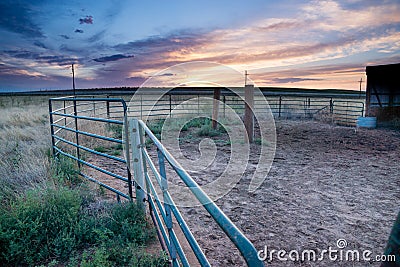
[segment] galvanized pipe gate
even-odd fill
[[[186,255],[174,228],[173,220],[176,220],[186,240],[201,266],[210,266],[210,264],[175,203],[173,197],[168,189],[168,179],[165,165],[169,164],[178,178],[182,180],[192,193],[234,244],[249,266],[264,266],[262,261],[258,259],[257,252],[254,246],[210,198],[167,150],[146,125],[143,121],[132,118],[128,120],[127,113],[127,105],[123,99],[111,98],[62,97],[49,99],[49,105],[50,125],[53,155],[56,157],[62,155],[75,160],[79,167],[79,174],[83,177],[117,194],[119,200],[120,196],[132,201],[135,197],[139,206],[145,209],[147,201],[149,213],[156,227],[159,238],[163,248],[167,251],[173,266],[190,266]],[[80,126],[82,121],[118,125],[123,128],[123,137],[117,138],[81,130]],[[97,151],[79,142],[83,136],[106,142],[118,144],[124,146],[124,159],[106,152]],[[81,156],[83,152],[121,163],[126,170],[126,177],[90,162]],[[93,169],[114,179],[120,180],[128,184],[128,192],[124,192],[87,174],[86,169]],[[154,163],[146,148],[145,141],[145,135],[150,140],[152,145],[157,149],[157,164]],[[161,195],[158,195],[156,185],[161,191]],[[119,112],[110,112],[116,108]],[[133,180],[130,169],[133,171]],[[55,107],[56,103],[61,105]],[[116,104],[114,107],[109,104]],[[156,179],[151,179],[151,175]],[[93,108],[85,108],[89,106]]]

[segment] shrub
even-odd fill
[[[2,253],[0,256],[0,261],[7,262],[30,264],[54,257],[62,259],[66,259],[76,244],[76,242],[73,231],[78,219],[78,215],[82,200],[77,192],[64,187],[56,188],[49,188],[42,192],[37,189],[29,191],[24,197],[17,198],[11,206],[9,210],[2,210],[2,215],[0,218],[0,243]]]
[[[147,124],[148,128],[152,131],[153,134],[157,135],[161,135],[163,125],[165,120],[154,120]]]
[[[52,168],[54,183],[48,183],[46,188],[37,187],[27,191],[23,196],[18,197],[0,206],[0,263],[12,265],[34,265],[46,262],[50,265],[55,265],[59,262],[65,262],[73,255],[77,255],[70,260],[71,266],[126,266],[137,261],[143,266],[161,266],[152,263],[163,262],[161,257],[150,257],[137,247],[145,246],[147,241],[155,237],[153,225],[148,222],[144,213],[133,203],[94,203],[95,199],[78,175],[74,162],[64,156],[53,161]],[[129,248],[127,256],[120,253]],[[143,265],[141,259],[146,259],[147,264]],[[128,265],[121,264],[124,262]]]
[[[102,146],[99,146],[94,148],[95,151],[103,153],[107,151],[107,149],[106,148]]]
[[[212,124],[206,124],[208,125],[204,125],[198,130],[197,134],[200,136],[204,136],[213,137],[221,135],[222,131],[219,129],[213,129],[211,125]]]
[[[151,224],[147,222],[145,214],[133,203],[116,204],[108,204],[96,210],[91,209],[85,203],[78,191],[64,187],[45,189],[42,193],[35,189],[27,193],[25,197],[17,198],[8,211],[3,208],[0,218],[0,262],[16,264],[26,264],[30,265],[55,259],[61,261],[65,261],[74,253],[82,249],[86,252],[81,255],[82,266],[108,266],[108,262],[113,266],[120,266],[124,259],[128,264],[142,258],[143,250],[140,254],[136,251],[141,251],[138,247],[143,246],[155,235]],[[125,249],[129,255],[122,255]],[[158,261],[158,257],[154,257],[153,261]],[[99,263],[104,261],[104,265]]]
[[[200,118],[195,118],[186,123],[185,126],[188,128],[201,128],[202,126],[211,124],[212,119],[204,117],[198,117]]]
[[[59,157],[54,159],[51,166],[53,179],[58,183],[70,186],[75,186],[81,184],[83,180],[79,177],[79,172],[76,165],[75,161],[65,156],[60,155]]]

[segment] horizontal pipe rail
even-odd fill
[[[55,124],[51,124],[51,126],[52,126],[66,130],[72,132],[84,135],[91,137],[98,138],[96,139],[101,139],[107,141],[115,142],[116,143],[123,144],[123,141],[118,139],[113,138],[99,135],[83,131],[77,130],[76,130],[72,128],[67,127]]]
[[[78,116],[66,114],[60,113],[51,112],[52,115],[62,116],[67,117],[80,119],[92,121],[103,122],[108,123],[112,123],[122,125],[123,123],[122,121],[116,120],[107,119],[99,118],[84,116]]]
[[[104,153],[93,150],[84,146],[78,145],[72,142],[55,135],[52,136],[60,141],[61,141],[70,145],[84,150],[93,154],[94,154],[110,159],[123,163],[127,164],[126,160]]]
[[[123,181],[128,182],[128,179],[119,175],[113,173],[109,171],[103,169],[95,165],[78,158],[72,155],[61,150],[60,148],[56,147],[55,148],[59,153],[85,165],[103,173],[118,179]]]
[[[263,263],[258,259],[256,250],[253,245],[219,208],[208,196],[193,179],[180,165],[170,153],[168,152],[143,121],[139,120],[138,122],[148,136],[164,156],[167,161],[194,195],[213,218],[238,249],[249,266],[263,266]]]

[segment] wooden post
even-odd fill
[[[254,138],[254,116],[253,112],[254,104],[254,85],[246,85],[245,88],[245,107],[244,122],[247,133],[247,136],[245,136],[245,140],[251,143],[253,142]]]
[[[109,101],[106,101],[106,107],[107,117],[109,120],[110,116],[110,105]],[[107,95],[107,98],[109,98],[109,95]]]
[[[169,94],[169,117],[171,117],[172,113],[172,96],[173,95]]]
[[[279,103],[278,116],[280,119],[281,115],[281,110],[282,100],[282,96],[279,97]]]
[[[227,117],[226,116],[226,98],[224,94],[223,99],[223,118]]]
[[[213,105],[212,122],[212,127],[213,129],[217,129],[218,124],[218,120],[219,104],[220,97],[221,93],[221,89],[217,88],[215,90],[214,88],[213,101]]]

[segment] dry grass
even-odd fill
[[[49,159],[48,155],[50,145],[48,121],[48,111],[45,105],[34,105],[15,107],[4,107],[0,108],[0,183],[0,195],[6,197],[23,191],[30,187],[36,186],[47,180],[49,176]]]

